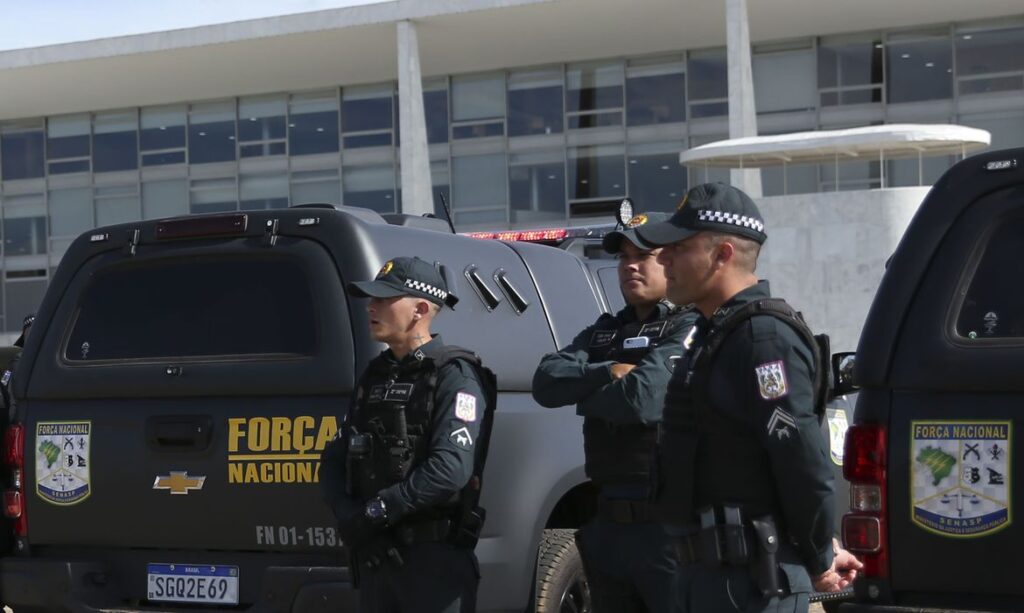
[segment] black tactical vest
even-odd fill
[[[657,435],[657,424],[614,424],[599,418],[587,417],[584,421],[585,472],[590,479],[599,485],[636,484],[649,485]],[[613,361],[622,363],[637,364],[654,348],[675,332],[682,323],[682,316],[686,311],[673,308],[661,318],[653,321],[621,323],[620,319],[610,315],[603,318],[593,333],[588,351],[590,362]],[[625,339],[647,337],[648,346],[634,349],[622,347]]]

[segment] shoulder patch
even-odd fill
[[[786,375],[784,362],[780,360],[762,364],[755,367],[755,372],[757,379],[760,396],[765,400],[773,400],[781,398],[788,394],[788,384]]]
[[[467,449],[471,448],[473,445],[473,439],[467,427],[464,426],[451,432],[449,438],[453,443],[462,448]]]
[[[456,396],[455,407],[455,413],[456,417],[464,421],[469,422],[475,421],[477,416],[476,409],[476,397],[470,394],[462,392],[458,392]]]

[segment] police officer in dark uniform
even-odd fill
[[[483,510],[476,507],[495,397],[493,375],[467,350],[444,344],[439,336],[430,334],[431,321],[444,305],[453,306],[458,299],[448,291],[444,277],[435,266],[418,258],[398,257],[386,263],[374,281],[348,284],[349,295],[367,298],[372,337],[389,347],[370,362],[353,396],[353,402],[335,440],[324,451],[319,475],[325,497],[337,517],[342,538],[351,553],[350,568],[358,580],[361,613],[465,613],[474,611],[479,573],[473,550],[483,521]]]
[[[770,300],[769,284],[753,274],[760,248],[766,237],[763,218],[747,194],[719,182],[692,187],[671,220],[638,228],[641,239],[664,247],[658,259],[665,267],[670,300],[694,303],[701,316],[684,344],[688,349],[670,381],[659,440],[659,504],[675,537],[679,559],[675,592],[675,611],[807,611],[812,582],[817,591],[837,591],[851,582],[861,564],[833,540],[834,494],[826,441],[820,432],[820,359],[815,341],[795,312],[780,300]]]
[[[668,219],[666,213],[634,216],[623,230],[608,234],[602,243],[607,252],[618,255],[618,278],[627,306],[615,315],[605,314],[579,334],[570,345],[543,358],[534,376],[533,396],[542,406],[557,407],[574,404],[585,419],[583,428],[587,475],[600,490],[596,518],[577,533],[577,544],[585,567],[594,613],[669,612],[671,601],[671,583],[675,570],[675,553],[663,526],[653,515],[649,500],[653,454],[666,388],[674,362],[682,353],[681,341],[697,316],[690,310],[677,308],[665,299],[665,273],[656,260],[659,250],[641,241],[635,232],[644,224]]]

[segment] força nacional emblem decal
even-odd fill
[[[1010,421],[913,421],[911,425],[910,471],[912,518],[914,523],[928,531],[942,536],[964,538],[980,537],[996,532],[1011,524],[1011,474],[1012,427]]]
[[[56,505],[66,506],[75,504],[87,498],[91,494],[90,459],[91,437],[91,422],[87,421],[67,422],[40,422],[36,424],[35,457],[36,492],[42,499]]]

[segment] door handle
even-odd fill
[[[152,449],[160,451],[205,451],[211,443],[213,423],[211,416],[191,415],[174,415],[172,416],[154,416],[147,419],[146,426],[146,436],[148,445]]]

